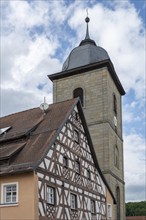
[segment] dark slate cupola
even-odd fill
[[[94,40],[90,39],[89,32],[88,24],[90,20],[88,16],[87,16],[85,20],[87,25],[85,39],[80,42],[79,46],[73,49],[64,63],[61,72],[55,73],[51,75],[48,75],[49,79],[52,81],[63,78],[69,77],[73,75],[84,73],[91,70],[98,69],[105,67],[107,67],[108,70],[121,95],[122,95],[126,94],[115,71],[114,67],[106,50],[99,46],[97,46]]]
[[[62,71],[63,71],[79,67],[83,66],[97,62],[109,59],[108,53],[101,47],[97,46],[94,40],[90,39],[88,27],[88,24],[90,20],[87,16],[85,20],[87,24],[86,35],[84,40],[82,40],[78,47],[74,48],[71,52],[66,60],[63,65]]]

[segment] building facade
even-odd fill
[[[47,110],[43,111],[39,108],[32,109],[7,116],[0,119],[1,130],[0,139],[0,161],[1,165],[0,170],[0,216],[2,220],[10,220],[14,219],[19,220],[71,220],[83,220],[96,219],[101,220],[112,219],[113,207],[115,199],[99,167],[86,122],[84,116],[81,105],[77,98],[63,102],[52,104]]]
[[[58,73],[49,76],[53,83],[53,99],[54,103],[70,99],[73,97],[80,97],[80,99],[91,136],[100,167],[116,199],[117,203],[115,206],[114,215],[114,219],[121,220],[125,220],[125,203],[124,176],[123,153],[122,123],[122,100],[121,96],[125,94],[125,92],[119,80],[109,56],[105,50],[97,45],[94,41],[89,38],[88,27],[89,18],[86,18],[87,26],[86,38],[81,42],[79,46],[73,49],[64,63],[62,71]]]

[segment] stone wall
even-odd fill
[[[53,101],[58,102],[73,98],[73,92],[75,88],[81,87],[84,92],[84,104],[83,108],[85,116],[89,129],[95,150],[98,161],[101,169],[107,181],[110,186],[113,193],[116,198],[116,187],[120,187],[120,204],[121,220],[125,220],[125,203],[124,192],[123,153],[122,127],[122,117],[121,96],[111,76],[106,67],[103,68],[67,77],[53,81]],[[114,121],[113,98],[113,94],[117,95],[116,96],[117,102],[117,127],[115,126]],[[118,148],[119,154],[119,167],[115,166],[115,146],[119,147]]]

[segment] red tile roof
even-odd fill
[[[15,157],[9,161],[9,165],[1,166],[0,174],[5,174],[11,172],[18,172],[18,171],[34,169],[36,165],[41,159],[49,148],[49,147],[53,142],[54,139],[57,135],[62,126],[74,107],[77,103],[79,99],[72,99],[70,100],[50,105],[48,110],[45,115],[40,108],[36,108],[14,114],[10,115],[0,118],[0,128],[8,127],[9,126],[13,126],[10,130],[4,134],[0,135],[0,160],[8,158],[15,154]]]

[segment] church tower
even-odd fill
[[[74,48],[63,65],[62,71],[48,76],[53,82],[53,102],[59,102],[79,96],[81,101],[87,123],[100,167],[116,199],[117,203],[115,206],[114,215],[113,219],[120,220],[124,220],[125,218],[124,178],[123,155],[122,123],[122,109],[121,98],[125,93],[123,88],[116,73],[113,65],[107,52],[102,48],[96,45],[95,41],[90,39],[88,28],[89,19],[88,16],[85,20],[87,25],[86,35],[84,40],[82,40],[78,47]]]

